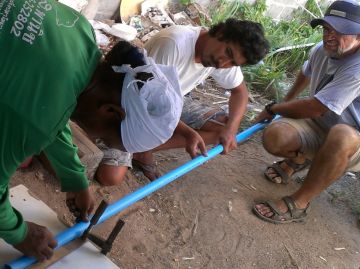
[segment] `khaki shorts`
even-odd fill
[[[103,164],[111,166],[125,166],[131,168],[132,168],[132,154],[114,148],[110,148],[107,146],[105,144],[101,139],[97,139],[96,142],[97,147],[104,153],[103,158],[100,164]]]
[[[312,160],[319,149],[322,145],[324,141],[327,134],[327,131],[323,129],[314,121],[310,119],[299,119],[281,118],[274,122],[279,122],[287,124],[291,126],[296,129],[298,133],[301,140],[302,146],[300,152],[304,154],[308,159]],[[360,147],[355,154],[351,157],[346,170],[347,171],[357,172],[360,171]]]

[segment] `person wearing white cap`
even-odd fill
[[[108,186],[120,184],[123,180],[128,169],[132,167],[132,154],[151,150],[166,142],[174,133],[182,133],[179,123],[183,102],[177,73],[175,67],[155,64],[152,59],[144,56],[138,48],[125,41],[119,41],[105,57],[104,62],[122,77],[122,81],[104,78],[104,83],[111,88],[114,83],[118,83],[120,98],[115,99],[106,93],[106,87],[102,84],[102,91],[98,90],[86,91],[80,96],[77,107],[72,117],[89,135],[103,152],[104,156],[95,174],[95,179],[103,185]],[[97,108],[98,104],[92,102],[96,99],[99,104],[110,102],[115,104],[103,106],[102,111]],[[114,105],[120,100],[121,106]],[[99,116],[98,114],[104,114],[105,118]],[[102,130],[99,133],[93,130]]]
[[[308,59],[304,64],[294,84],[281,103],[271,102],[258,116],[256,121],[270,120],[277,114],[283,117],[273,122],[265,129],[263,136],[263,144],[268,153],[286,158],[268,167],[265,172],[265,177],[272,182],[286,184],[294,173],[310,166],[309,170],[301,187],[294,193],[279,200],[258,202],[253,209],[254,213],[261,219],[274,223],[280,223],[299,222],[305,220],[310,202],[324,190],[348,171],[360,172],[360,20],[360,6],[358,2],[341,0],[333,2],[328,8],[323,18],[312,20],[310,24],[314,27],[321,26],[323,30],[323,41],[313,48]],[[310,97],[303,99],[295,99],[308,85],[310,89]]]

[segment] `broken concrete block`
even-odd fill
[[[206,12],[199,4],[195,3],[192,3],[187,6],[185,11],[188,15],[197,25],[201,25],[201,19],[203,19],[207,24],[211,24],[211,20],[212,21],[210,17]]]
[[[142,37],[141,36],[141,40],[144,44],[145,43],[151,38],[156,35],[159,31],[160,30],[156,30],[156,29],[146,34]]]
[[[144,1],[141,5],[141,15],[146,16],[156,25],[160,26],[161,28],[165,28],[175,24],[169,16],[168,14],[163,7],[164,6],[160,3],[153,3],[153,1]]]
[[[171,14],[170,12],[170,16],[176,25],[189,25],[196,26],[196,25],[187,14],[183,11],[180,12],[175,14]]]

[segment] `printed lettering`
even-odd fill
[[[20,36],[20,31],[13,26],[10,31],[10,33],[14,34],[17,38],[18,37]]]
[[[31,16],[30,15],[30,12],[28,12],[24,9],[26,8],[23,8],[20,10],[21,14],[22,14],[27,17]]]
[[[45,0],[41,0],[43,1],[39,1],[38,4],[40,7],[46,11],[50,11],[52,8],[51,4],[50,4]]]
[[[33,21],[39,25],[40,26],[41,25],[41,21],[38,20],[34,17],[32,17],[32,21]]]
[[[29,3],[30,2],[25,2],[23,6],[24,9],[29,10],[31,11],[34,7],[35,6]]]
[[[34,13],[36,15],[42,20],[44,19],[45,15],[46,14],[38,9],[36,9]]]
[[[2,16],[0,20],[0,30],[2,29],[6,21],[8,21],[8,16],[12,7],[14,6],[14,0],[11,0],[7,2],[5,1],[7,4],[7,5],[3,11]]]
[[[24,28],[24,24],[19,21],[15,21],[14,25],[17,29],[22,30]]]
[[[23,16],[25,15],[20,14],[17,16],[17,20],[20,22],[25,24],[27,21],[27,17]]]
[[[27,30],[30,32],[32,32],[36,34],[37,34],[39,29],[40,29],[40,25],[35,24],[31,21],[30,20],[28,27],[27,25]]]
[[[27,42],[32,45],[34,40],[35,40],[35,35],[32,33],[25,33],[22,37],[22,41],[23,39],[26,43]]]
[[[52,5],[46,0],[25,0],[21,8],[19,13],[18,13],[11,29],[11,32],[14,36],[19,37],[21,36],[21,39],[31,45],[33,45],[37,37],[41,36],[43,35],[42,26],[43,21],[46,16],[46,12],[52,10]],[[3,26],[5,22],[10,11],[10,7],[14,4],[14,0],[9,0],[9,4],[5,7],[8,9],[6,16],[0,17],[0,31]],[[0,0],[0,4],[4,3],[2,1]]]

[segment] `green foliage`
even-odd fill
[[[217,5],[215,7],[211,13],[212,24],[216,24],[223,21],[224,21],[229,18],[237,16],[238,12],[242,5],[240,1],[219,0]]]
[[[194,0],[180,0],[180,3],[185,6],[186,6],[194,2]]]
[[[300,7],[296,10],[293,12],[293,16],[299,20],[303,22],[308,22],[312,19],[315,18],[310,14],[312,14],[316,17],[323,17],[323,14],[328,4],[326,1],[320,0],[321,1],[315,0],[308,0],[305,5],[306,12],[304,9]]]
[[[315,16],[322,17],[321,12],[315,0],[308,0],[305,7],[296,9],[290,16],[289,19],[283,20],[277,22],[266,14],[267,8],[265,0],[256,0],[254,4],[251,4],[237,0],[232,1],[220,0],[216,6],[209,11],[214,24],[232,17],[249,20],[262,23],[271,46],[270,54],[263,60],[263,63],[255,66],[247,66],[243,68],[243,72],[248,84],[249,90],[264,93],[270,98],[281,99],[294,78],[296,73],[307,58],[311,45],[297,48],[290,47],[295,46],[318,43],[322,37],[318,29],[312,29],[308,22]],[[320,8],[324,10],[324,4],[320,4]]]
[[[330,202],[332,203],[336,203],[343,199],[345,195],[345,192],[343,191],[337,191],[333,192],[329,192],[330,196],[331,196],[330,198]],[[355,209],[356,211],[356,206]],[[359,208],[360,210],[360,207]]]
[[[360,222],[360,203],[359,201],[356,205],[355,203],[354,209],[355,213],[357,216]]]

